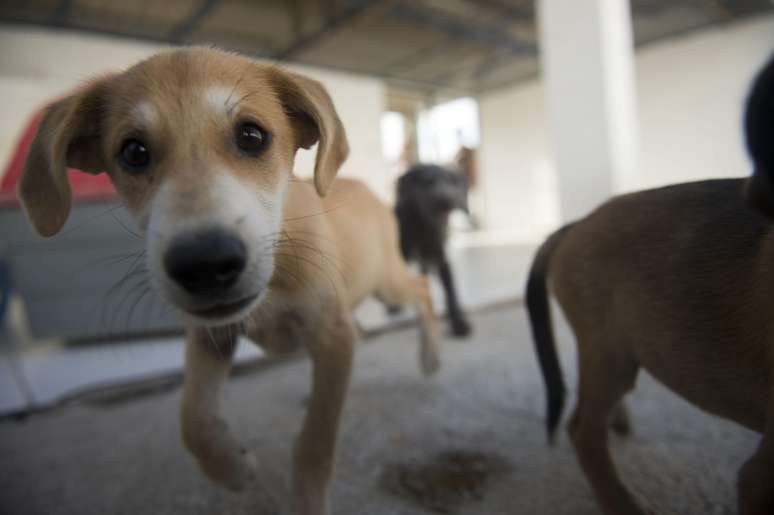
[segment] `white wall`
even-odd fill
[[[77,33],[45,30],[20,29],[0,24],[0,125],[0,173],[2,173],[20,134],[30,115],[47,102],[66,93],[83,80],[100,73],[122,69],[164,48],[158,45]],[[342,170],[342,175],[356,176],[364,180],[383,197],[390,198],[392,190],[386,168],[381,157],[380,116],[384,109],[385,95],[383,82],[377,79],[307,67],[293,66],[295,70],[320,80],[328,89],[347,130],[351,153]],[[299,175],[310,175],[313,168],[314,155],[312,151],[302,151],[297,156],[296,171]]]
[[[752,171],[743,145],[741,125],[744,102],[751,80],[774,49],[774,15],[747,22],[707,31],[677,40],[672,44],[650,46],[638,55],[637,64],[642,170],[639,187],[648,187],[703,178],[747,175]]]
[[[535,241],[559,224],[559,203],[557,177],[551,155],[547,108],[542,83],[537,80],[521,86],[501,91],[482,98],[479,102],[481,142],[479,149],[478,161],[483,200],[485,208],[483,217],[487,228],[501,233],[507,238],[519,241]]]
[[[741,120],[744,98],[752,77],[774,48],[774,16],[768,16],[701,31],[648,46],[637,53],[635,61],[638,105],[640,162],[638,176],[629,181],[626,189],[639,189],[677,182],[713,177],[744,176],[750,172],[741,137]],[[536,80],[525,84],[493,93],[480,98],[482,144],[479,157],[487,201],[487,219],[495,229],[509,231],[513,239],[539,241],[552,228],[559,224],[556,178],[547,128],[548,118],[542,82]]]

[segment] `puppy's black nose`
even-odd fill
[[[165,268],[170,278],[191,294],[218,294],[233,286],[244,269],[246,264],[247,251],[241,239],[221,230],[211,230],[180,236],[173,241],[163,258]]]

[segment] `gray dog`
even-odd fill
[[[471,326],[458,302],[452,271],[445,252],[449,216],[453,210],[460,209],[467,212],[467,181],[462,175],[435,165],[415,165],[399,178],[397,189],[397,200],[395,211],[399,221],[401,250],[405,259],[418,261],[424,274],[433,269],[437,272],[444,288],[447,312],[450,320],[452,333],[457,336],[468,336],[471,332]]]

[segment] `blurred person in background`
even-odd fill
[[[473,229],[480,229],[481,225],[479,217],[480,199],[477,177],[478,172],[476,162],[476,149],[466,145],[464,141],[463,133],[459,129],[457,136],[460,147],[454,158],[453,163],[467,182],[467,212],[469,221]]]

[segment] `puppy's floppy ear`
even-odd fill
[[[71,206],[71,194],[66,168],[71,167],[91,173],[98,173],[105,170],[105,161],[102,155],[100,127],[103,115],[108,78],[89,84],[77,93],[51,104],[45,111],[31,145],[17,189],[17,195],[35,231],[46,237],[56,234],[66,222]]]
[[[296,74],[273,68],[270,75],[273,81],[278,95],[293,125],[298,147],[309,148],[318,142],[314,176],[315,187],[320,196],[325,196],[340,167],[348,156],[349,148],[344,128],[335,110],[332,100],[323,86],[318,81]]]
[[[747,192],[748,202],[755,208],[774,218],[774,56],[772,56],[765,67],[756,77],[747,100],[744,122],[745,135],[747,147],[754,164],[754,173],[747,186]]]

